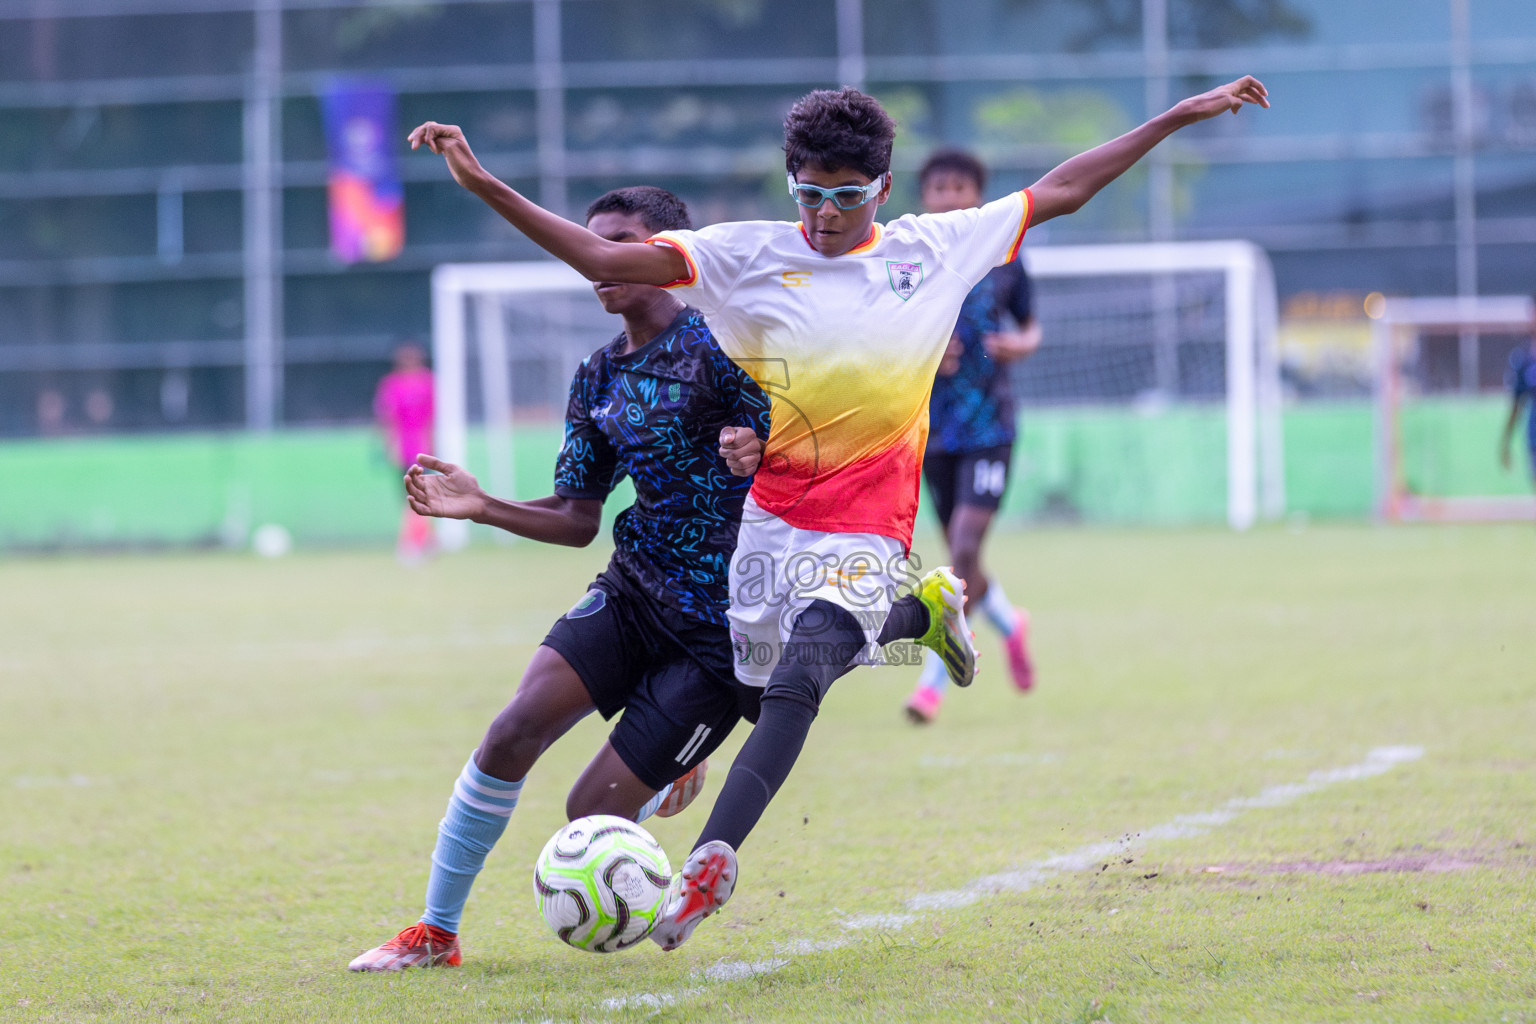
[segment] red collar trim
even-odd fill
[[[881,236],[881,228],[878,222],[871,224],[870,232],[866,239],[843,255],[852,255],[868,249],[878,242]],[[810,240],[803,221],[797,221],[797,226],[803,238],[812,251],[820,254]]]

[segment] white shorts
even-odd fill
[[[728,611],[737,680],[744,684],[763,688],[780,659],[798,616],[813,600],[821,599],[849,610],[863,629],[866,643],[854,661],[858,664],[884,664],[883,652],[875,642],[896,597],[914,588],[919,576],[901,541],[881,535],[864,533],[831,533],[799,529],[762,510],[749,495],[745,501],[737,546],[730,568],[730,603]]]

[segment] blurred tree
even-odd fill
[[[1210,48],[1250,44],[1276,37],[1299,39],[1309,37],[1313,27],[1310,18],[1289,0],[1169,0],[1168,9],[1170,43],[1183,47]],[[1108,38],[1139,38],[1142,33],[1143,0],[1078,0],[1080,7],[1091,19],[1092,27],[1069,38],[1068,46],[1075,50],[1086,50]],[[1009,0],[1015,7],[1040,7],[1051,0]]]
[[[721,21],[736,27],[754,24],[758,21],[767,5],[765,0],[690,0],[679,6],[688,7],[713,14]]]
[[[376,37],[385,35],[399,28],[439,17],[442,13],[442,3],[423,0],[413,3],[371,3],[345,13],[336,24],[336,45],[339,51],[344,53],[361,49]]]
[[[703,58],[775,58],[835,52],[833,5],[817,0],[778,0],[770,6],[767,0],[586,0],[582,3],[566,3],[563,23],[567,59],[653,59],[684,53]]]
[[[1063,156],[1077,153],[1123,133],[1132,126],[1130,119],[1112,98],[1102,93],[1080,89],[1046,92],[1033,88],[1023,88],[987,97],[975,106],[974,119],[978,141],[984,144],[1023,145],[1053,145],[1061,147]]]
[[[920,88],[877,89],[872,92],[898,125],[893,150],[893,162],[899,167],[917,166],[939,142],[934,133],[932,104],[928,95]],[[888,217],[919,210],[919,194],[915,173],[895,173],[892,180],[892,192],[884,215]]]
[[[1112,97],[1104,93],[1082,89],[1048,92],[1033,88],[1021,88],[989,96],[976,103],[972,113],[976,140],[983,149],[1009,147],[1053,147],[1054,154],[1045,154],[1037,172],[1043,172],[1061,160],[1094,147],[1129,130],[1136,123]],[[1146,215],[1142,206],[1147,173],[1144,164],[1136,165],[1073,220],[1077,224],[1134,231],[1144,227]],[[1191,204],[1191,187],[1204,170],[1187,153],[1182,155],[1179,172],[1175,177],[1173,197],[1175,219],[1184,216]],[[1177,148],[1177,140],[1169,140],[1163,146]]]

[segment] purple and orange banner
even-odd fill
[[[395,94],[387,85],[359,80],[338,80],[330,84],[320,99],[330,165],[328,186],[331,251],[345,263],[388,261],[399,255],[404,245],[403,188],[395,162],[396,135]]]

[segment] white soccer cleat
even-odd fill
[[[700,922],[724,906],[732,895],[737,874],[737,859],[734,851],[726,842],[714,840],[694,850],[673,882],[665,904],[650,935],[651,939],[665,950],[672,950],[687,940]]]

